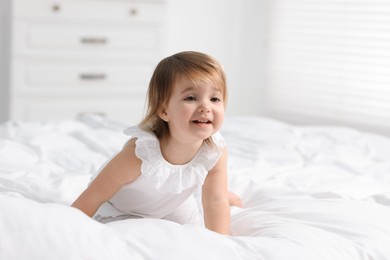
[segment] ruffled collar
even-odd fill
[[[137,138],[135,152],[137,157],[142,160],[141,171],[142,175],[147,178],[150,183],[158,190],[170,193],[179,193],[183,190],[202,185],[208,173],[215,165],[222,154],[222,150],[225,145],[224,139],[220,133],[217,133],[212,136],[215,146],[211,146],[205,143],[201,147],[197,153],[191,161],[182,165],[174,165],[166,161],[162,155],[158,138],[151,132],[145,131],[136,126],[124,129],[124,133],[131,136],[131,139]]]

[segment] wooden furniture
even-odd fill
[[[3,65],[6,76],[2,77],[2,87],[6,90],[1,97],[3,119],[15,119],[32,120],[74,118],[80,114],[92,112],[106,115],[110,118],[130,123],[136,123],[142,117],[148,83],[154,67],[160,59],[164,26],[164,1],[158,0],[145,1],[71,0],[63,1],[41,0],[12,0],[4,5],[3,18],[9,26],[3,26],[3,36],[7,43],[3,50],[3,55],[7,57]]]

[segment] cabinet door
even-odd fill
[[[83,61],[79,62],[73,60],[69,61],[49,61],[15,60],[13,66],[12,75],[13,93],[22,94],[53,94],[58,93],[67,94],[65,93],[96,95],[109,95],[121,93],[140,93],[145,94],[148,87],[148,83],[153,69],[150,65],[127,62],[109,62],[105,61],[91,62],[87,62]]]
[[[125,59],[130,60],[138,60],[154,62],[160,47],[160,39],[159,31],[149,27],[137,27],[130,25],[122,26],[100,25],[89,25],[81,24],[76,26],[73,24],[53,24],[16,22],[14,25],[13,48],[13,56],[29,56],[34,55],[47,56],[67,59],[71,58],[80,59],[104,59],[121,60]]]
[[[114,120],[128,124],[137,124],[141,119],[143,115],[144,102],[142,98],[132,96],[104,97],[67,97],[55,96],[51,97],[45,96],[24,98],[19,96],[13,100],[11,108],[12,119],[33,120],[72,119],[76,119],[79,115],[87,113],[94,113],[102,115]]]
[[[160,23],[163,19],[163,0],[133,1],[89,0],[78,1],[76,0],[61,1],[45,0],[12,0],[13,6],[13,15],[18,18],[39,19],[51,19],[54,23],[57,19],[75,21],[114,22],[129,22],[152,23]]]

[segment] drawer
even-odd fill
[[[62,20],[74,20],[117,21],[152,22],[161,22],[164,18],[164,14],[163,1],[122,1],[100,0],[71,0],[63,1],[41,0],[13,0],[13,15],[18,18],[33,18],[51,19],[51,21]]]
[[[127,26],[117,26],[103,25],[99,26],[93,25],[83,25],[53,24],[16,22],[14,25],[13,46],[13,55],[34,55],[38,54],[62,56],[75,55],[94,58],[99,57],[105,57],[119,59],[142,59],[146,60],[151,59],[156,56],[161,45],[159,31],[154,28]]]
[[[57,92],[80,92],[99,91],[103,93],[112,92],[145,92],[152,74],[153,66],[147,64],[103,62],[98,63],[73,61],[69,62],[47,62],[16,60],[12,67],[12,75],[11,79],[16,91],[44,92],[48,91]]]
[[[29,97],[23,98],[21,97],[12,99],[11,106],[11,118],[15,120],[39,120],[76,119],[80,114],[87,113],[95,113],[103,115],[111,119],[129,124],[130,125],[139,123],[143,115],[143,110],[144,106],[143,99],[136,99],[130,96],[106,97],[77,97],[67,98],[56,96],[51,97]]]

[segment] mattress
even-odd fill
[[[298,126],[265,117],[227,117],[221,131],[226,141],[229,153],[228,165],[229,189],[241,196],[244,208],[231,207],[231,236],[221,235],[195,225],[182,225],[162,219],[128,219],[102,224],[88,217],[80,211],[69,206],[87,186],[91,178],[103,163],[119,150],[129,137],[122,132],[126,125],[95,115],[85,115],[75,120],[28,121],[8,121],[0,125],[0,259],[225,259],[277,259],[390,260],[390,138],[349,128],[330,126]]]

